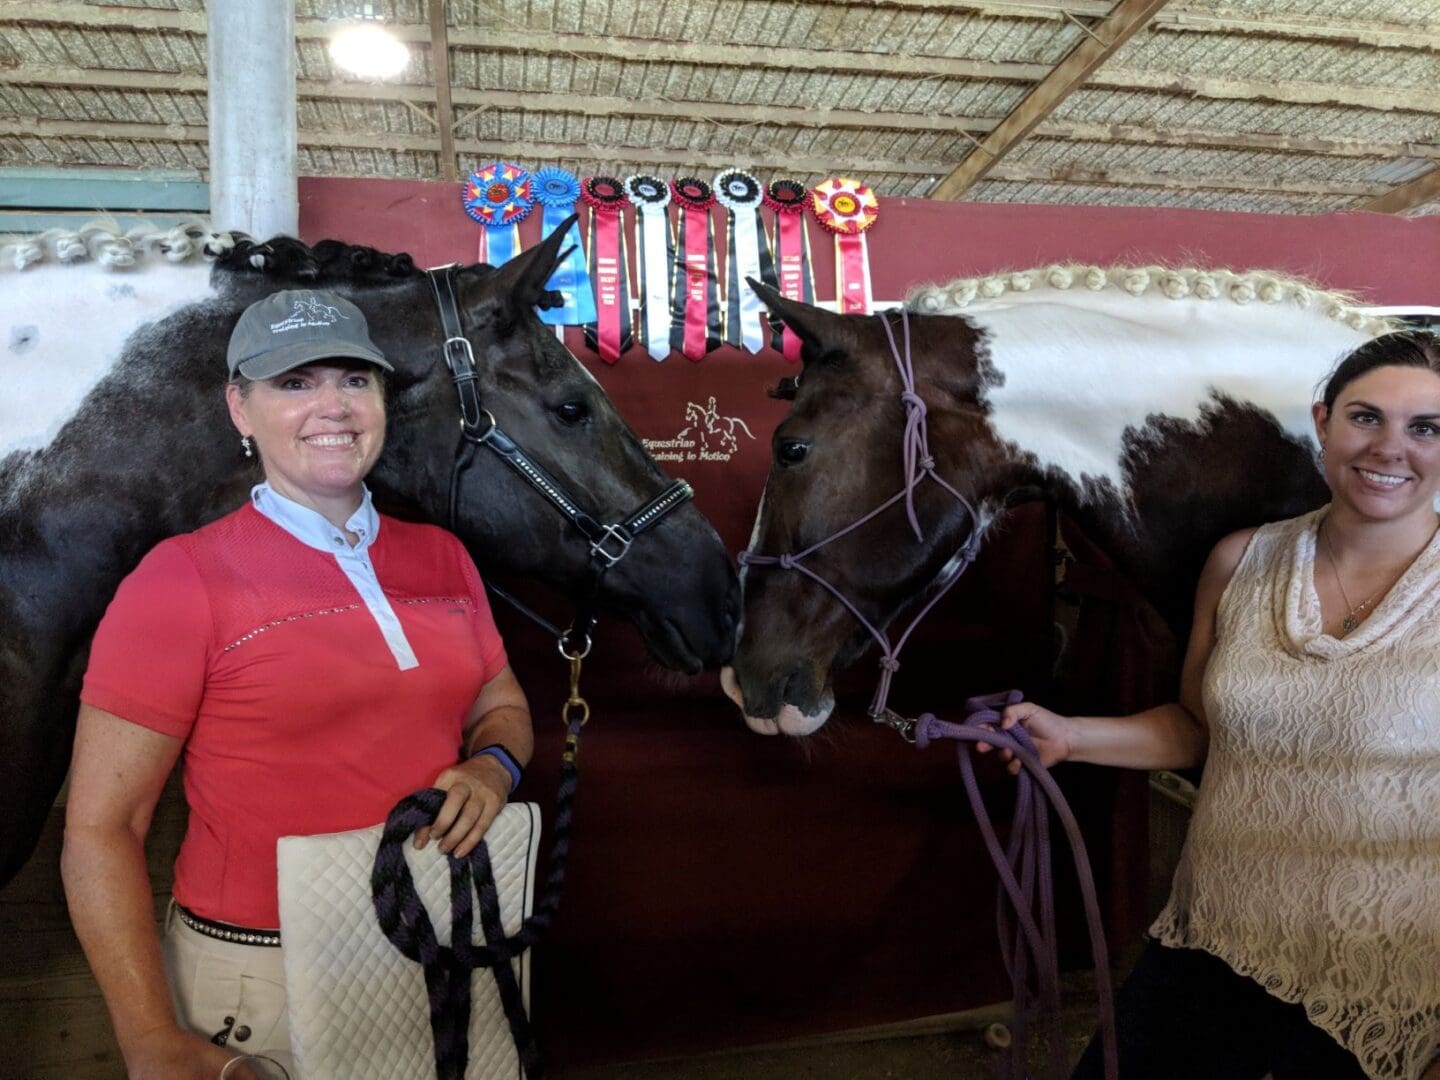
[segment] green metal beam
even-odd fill
[[[60,228],[73,230],[99,220],[110,222],[123,231],[143,224],[159,228],[167,228],[196,220],[196,213],[147,213],[142,215],[120,214],[92,211],[50,212],[0,211],[0,243],[7,238],[33,235],[52,229]]]
[[[192,173],[141,170],[0,168],[0,210],[78,210],[94,214],[105,211],[156,211],[209,213],[209,185]]]

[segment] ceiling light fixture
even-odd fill
[[[366,78],[381,79],[393,77],[404,70],[409,60],[409,50],[396,36],[375,21],[372,4],[364,4],[362,22],[351,24],[338,31],[329,44],[329,53],[334,62],[346,71]]]

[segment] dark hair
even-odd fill
[[[1379,336],[1356,348],[1341,361],[1326,381],[1321,400],[1328,411],[1332,407],[1340,392],[1351,382],[1377,368],[1386,366],[1423,367],[1440,375],[1440,337],[1424,329],[1408,329]]]
[[[354,245],[335,240],[323,240],[312,247],[295,238],[278,236],[264,243],[258,242],[243,234],[236,234],[234,246],[215,260],[220,270],[243,275],[259,274],[271,279],[310,285],[336,283],[363,285],[417,277],[423,274],[407,253],[391,254],[361,245]]]

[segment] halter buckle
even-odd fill
[[[470,377],[474,378],[475,365],[472,345],[468,338],[462,335],[456,335],[445,338],[443,345],[448,363],[452,371],[452,375],[456,375],[455,369],[456,365],[450,361],[451,354],[451,346],[457,343],[462,347]]]
[[[592,556],[605,560],[606,569],[612,567],[625,556],[634,538],[621,525],[604,525],[601,535],[591,542],[590,549]],[[620,546],[618,552],[612,552],[605,545],[613,539]]]

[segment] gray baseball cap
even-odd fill
[[[394,369],[370,339],[364,314],[353,304],[336,294],[310,289],[278,291],[246,307],[232,333],[227,350],[228,375],[233,379],[237,373],[254,380],[269,379],[302,365],[332,358],[350,358],[365,361],[390,372]]]

